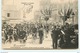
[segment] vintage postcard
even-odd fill
[[[2,35],[2,49],[7,50],[44,50],[48,49],[46,50],[62,49],[78,49],[78,0],[2,0],[2,33],[1,31]]]

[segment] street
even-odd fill
[[[33,40],[31,35],[29,35],[28,40],[27,38],[26,43],[20,43],[20,41],[15,41],[17,42],[12,41],[12,43],[9,43],[9,42],[5,44],[2,45],[4,49],[5,48],[9,49],[16,48],[20,48],[18,49],[23,48],[24,48],[28,49],[26,48],[30,49],[34,48],[34,49],[38,48],[39,49],[40,48],[45,49],[49,48],[47,49],[52,49],[52,42],[50,33],[49,32],[47,39],[44,34],[44,36],[43,43],[41,44],[39,44],[39,38],[38,38],[35,40]]]

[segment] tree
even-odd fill
[[[60,9],[58,12],[63,21],[63,25],[66,23],[64,22],[68,20],[67,19],[71,18],[71,14],[72,16],[73,14],[74,13],[72,8],[69,7],[69,8]]]
[[[40,13],[41,11],[42,17],[46,22],[45,31],[46,29],[46,37],[47,39],[47,34],[49,30],[49,27],[47,23],[50,18],[51,18],[52,14],[53,11],[57,9],[54,9],[53,7],[53,3],[50,2],[50,0],[44,0],[46,1],[42,0],[40,4],[41,6]]]
[[[57,9],[52,8],[55,6],[53,6],[54,4],[49,1],[51,0],[45,1],[42,0],[40,4],[41,6],[41,7],[40,11],[43,16],[43,18],[46,22],[46,26],[47,24],[47,22],[52,15],[52,12],[56,10]]]

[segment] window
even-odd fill
[[[10,13],[7,13],[7,17],[10,17]]]

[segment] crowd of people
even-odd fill
[[[61,28],[58,26],[54,26],[52,30],[52,34],[51,35],[53,44],[53,48],[57,48],[57,46],[58,46],[63,49],[66,48],[64,49],[73,48],[77,48],[78,46],[78,33],[74,32],[74,26],[70,25],[67,23],[65,23],[67,24],[61,27]]]
[[[10,42],[15,41],[20,41],[20,43],[26,43],[27,40],[30,35],[32,35],[32,37],[34,43],[38,36],[39,38],[39,44],[42,44],[44,40],[44,30],[46,32],[46,39],[48,36],[47,35],[50,31],[51,32],[52,44],[53,49],[57,49],[59,47],[63,49],[63,48],[67,49],[65,48],[78,48],[78,33],[75,32],[75,30],[74,26],[67,23],[63,26],[56,25],[52,24],[48,25],[44,25],[40,23],[35,24],[31,23],[32,24],[25,23],[21,23],[17,24],[14,26],[10,25],[5,22],[4,21],[2,28],[2,41],[4,44],[8,42],[12,43]]]

